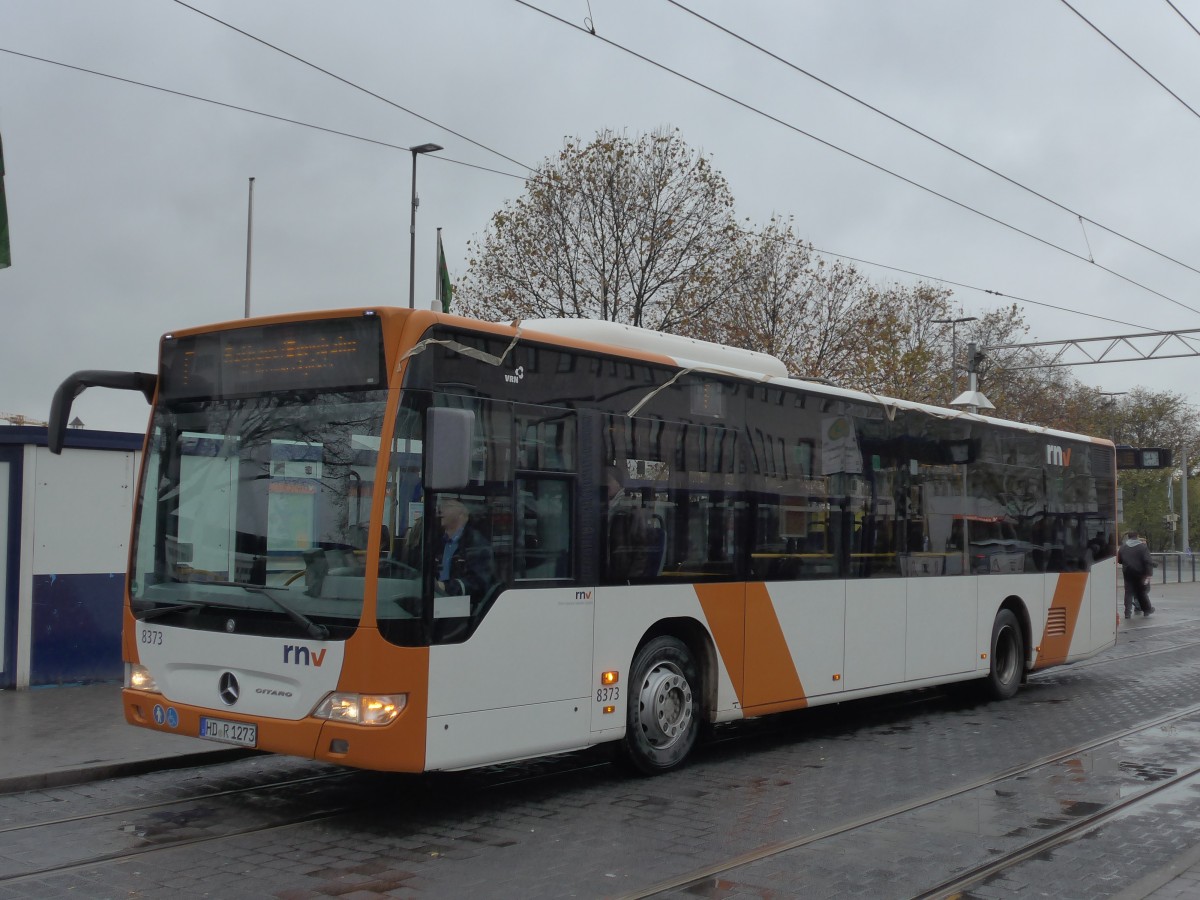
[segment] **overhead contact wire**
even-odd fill
[[[391,149],[411,152],[409,147],[399,145],[282,116],[136,80],[6,48],[0,46],[0,53],[6,53],[14,56],[63,68],[69,70],[155,91],[177,97],[187,99],[257,116]],[[514,174],[443,156],[437,156],[439,161],[521,180],[528,180],[527,176]]]
[[[920,183],[882,165],[835,144],[765,111],[601,35],[592,33],[585,28],[538,7],[526,0],[512,0],[519,5],[599,41],[737,106],[902,182],[1039,243],[1100,269],[1129,284],[1161,298],[1181,308],[1200,315],[1200,311],[1110,268],[1090,260],[1085,256],[1016,226]]]
[[[1103,31],[1089,20],[1066,0],[1059,1],[1129,61],[1167,93],[1196,117],[1200,119],[1200,114],[1169,87],[1154,75]]]
[[[1082,214],[1060,202],[1028,186],[877,107],[705,16],[689,8],[677,0],[665,0],[670,4],[719,31],[880,116],[942,149],[1051,205],[1163,259],[1200,275],[1200,269],[1186,263]]]
[[[180,0],[173,0],[179,5],[191,11],[265,46],[356,90],[364,93],[462,140],[528,171],[534,171],[534,168],[508,156],[447,126],[402,105],[386,97],[248,32],[230,23]]]

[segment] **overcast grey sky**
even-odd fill
[[[407,305],[411,156],[405,147],[434,141],[446,149],[418,163],[417,300],[426,304],[434,295],[435,229],[440,226],[454,280],[467,269],[467,240],[483,236],[492,214],[522,192],[524,169],[559,151],[564,137],[674,127],[727,177],[741,217],[759,225],[773,214],[794,216],[797,233],[819,249],[1155,329],[1200,328],[1199,275],[1076,219],[1077,213],[1200,270],[1200,116],[1199,59],[1200,0],[1072,0],[1070,4],[1178,96],[1152,81],[1061,0],[899,0],[680,0],[680,4],[1068,208],[1065,212],[891,123],[664,0],[346,0],[193,0],[192,6],[384,97],[390,104],[340,82],[171,0],[0,0],[0,97],[13,267],[0,271],[0,412],[46,417],[54,388],[69,372],[87,368],[154,370],[158,338],[165,331],[243,315],[248,177],[255,176],[252,310],[256,315],[354,305]],[[1200,399],[1200,359],[1077,367],[1075,375],[1112,392],[1139,384]],[[75,404],[87,427],[143,431],[147,411],[141,397],[94,389]],[[1122,334],[1134,327],[1026,304],[1031,341]],[[21,57],[27,54],[396,145],[391,148],[171,95]],[[971,315],[1004,302],[977,290],[955,288],[955,299]],[[744,103],[741,107],[600,40],[633,50]],[[863,265],[872,280],[913,282],[916,278]],[[848,155],[853,154],[928,188],[923,190]],[[1143,285],[1139,288],[1088,262],[1088,258]]]

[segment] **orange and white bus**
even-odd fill
[[[153,402],[133,526],[124,615],[125,717],[133,725],[358,767],[414,772],[472,767],[612,742],[635,767],[650,774],[670,770],[687,758],[703,725],[946,683],[975,681],[996,699],[1010,697],[1031,670],[1082,659],[1114,645],[1116,627],[1115,448],[1107,441],[794,380],[773,357],[605,322],[549,319],[496,325],[423,310],[380,308],[241,320],[164,335],[157,374],[81,371],[60,386],[52,411],[51,444],[60,448],[72,398],[89,385],[141,390]]]

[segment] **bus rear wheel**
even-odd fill
[[[1019,623],[1014,613],[1007,609],[1001,609],[997,615],[992,630],[990,650],[990,668],[986,683],[987,694],[994,700],[1005,700],[1014,696],[1019,688],[1024,672],[1025,659],[1023,638]]]
[[[700,726],[699,703],[696,690],[699,683],[697,668],[688,647],[673,636],[659,636],[640,648],[633,661],[628,702],[626,735],[621,749],[624,760],[640,773],[653,775],[664,773],[680,765],[695,745]]]

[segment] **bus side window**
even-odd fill
[[[542,581],[572,578],[571,553],[572,515],[571,482],[565,479],[541,477],[523,477],[517,479],[518,513],[515,524],[514,571],[517,581]]]
[[[542,582],[574,578],[572,539],[575,532],[573,495],[575,481],[572,475],[577,469],[577,424],[575,412],[568,410],[516,404],[514,410],[516,429],[516,506],[513,516],[513,578],[526,582]]]
[[[610,513],[607,525],[607,573],[610,581],[617,583],[628,583],[642,581],[660,574],[665,550],[665,529],[661,526],[661,517],[653,517],[642,507],[630,504],[616,507]],[[651,523],[653,518],[659,518],[659,526],[656,533]]]

